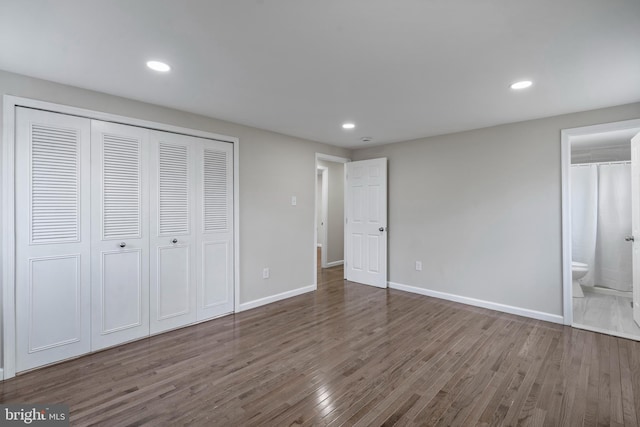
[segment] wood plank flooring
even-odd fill
[[[234,315],[160,335],[25,374],[1,383],[0,402],[63,403],[70,405],[72,425],[233,426],[365,426],[418,425],[438,426],[509,425],[547,426],[638,425],[640,413],[640,343],[558,325],[398,291],[375,288],[343,281],[341,267],[321,271],[318,291]]]

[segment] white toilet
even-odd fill
[[[572,277],[573,293],[573,297],[581,298],[585,296],[584,295],[582,288],[579,283],[579,280],[587,274],[589,270],[587,264],[579,262],[572,261]]]

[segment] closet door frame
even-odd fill
[[[233,144],[233,221],[234,225],[233,236],[234,245],[233,264],[233,288],[234,312],[239,312],[239,286],[240,280],[239,249],[239,138],[229,136],[113,114],[10,95],[3,95],[2,186],[2,292],[3,366],[0,370],[0,381],[16,376],[16,320],[15,291],[16,287],[15,276],[16,247],[15,234],[15,125],[16,107],[22,107],[43,110],[63,114],[169,132],[219,141]]]

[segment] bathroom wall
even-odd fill
[[[585,148],[577,147],[573,146],[571,150],[571,163],[574,164],[604,162],[627,161],[631,159],[631,148],[629,143],[618,145],[609,145],[601,147]]]

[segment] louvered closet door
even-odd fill
[[[17,372],[87,353],[90,349],[90,198],[89,194],[90,122],[86,119],[17,107],[16,118],[16,231],[16,327],[17,343],[16,366]]]
[[[219,316],[233,311],[233,176],[233,144],[223,142],[201,139],[198,148],[199,173],[200,179],[197,187],[199,195],[198,245],[200,252],[198,259],[198,320]]]
[[[150,318],[151,334],[186,325],[196,321],[196,280],[195,269],[196,265],[195,214],[195,187],[196,177],[195,170],[194,147],[190,137],[159,131],[150,131],[150,169],[151,227],[150,246],[151,250],[150,263]]]
[[[92,350],[96,350],[149,335],[149,264],[148,153],[148,130],[135,127],[93,120],[92,125]]]

